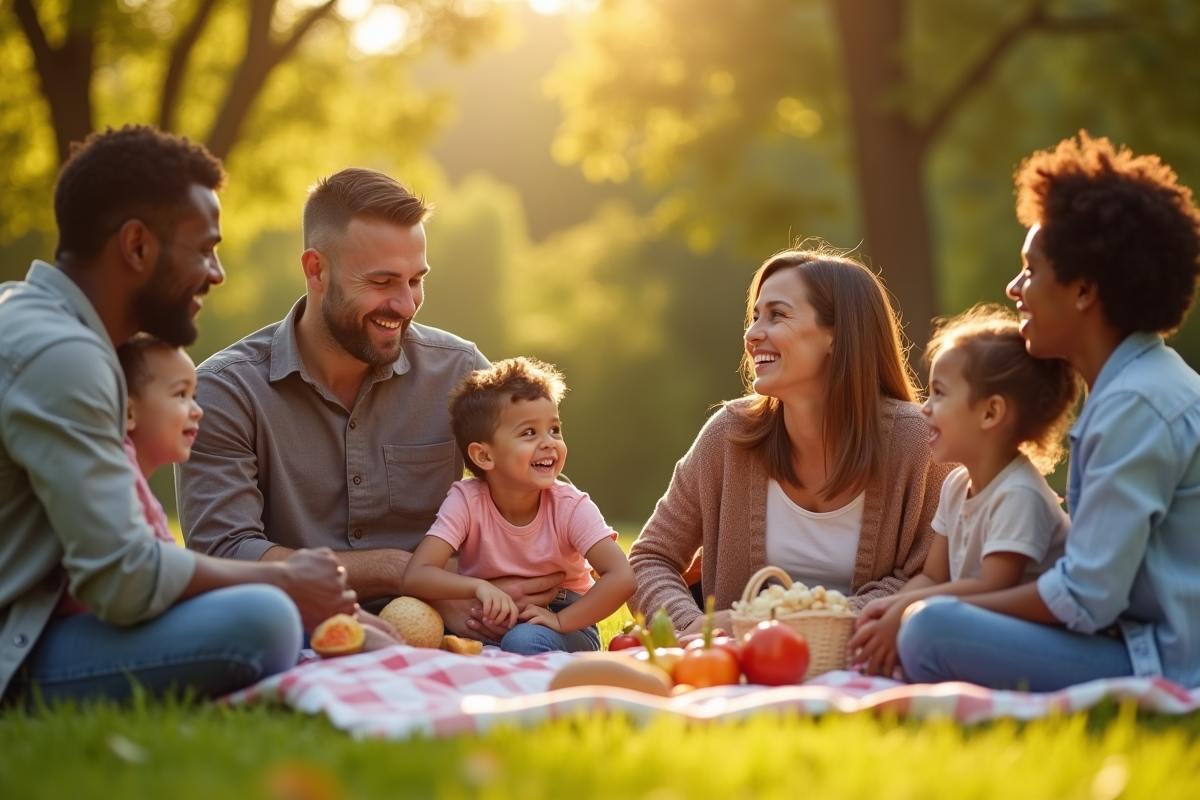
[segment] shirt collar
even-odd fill
[[[271,354],[270,381],[275,382],[284,378],[294,372],[300,374],[301,378],[310,384],[314,382],[302,361],[296,336],[296,324],[306,310],[307,296],[301,296],[296,302],[276,330],[272,339]],[[399,358],[392,364],[383,366],[375,369],[372,376],[372,384],[388,379],[397,374],[406,374],[410,368],[410,363],[402,346]],[[405,337],[412,337],[414,329],[411,325]]]
[[[1088,394],[1088,398],[1085,405],[1104,391],[1131,362],[1153,348],[1165,346],[1162,336],[1156,333],[1136,332],[1127,336],[1117,347],[1105,362]],[[1082,412],[1069,432],[1076,435],[1078,429],[1084,424],[1084,416]]]
[[[62,298],[73,313],[84,325],[96,333],[105,342],[115,349],[107,330],[97,311],[83,290],[62,270],[41,260],[34,260],[26,277],[27,283],[46,289]]]
[[[1131,362],[1152,348],[1164,346],[1163,339],[1158,333],[1136,332],[1127,336],[1118,346],[1106,361],[1098,374],[1089,394],[1095,396],[1101,393],[1124,369]]]

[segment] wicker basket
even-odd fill
[[[856,614],[817,610],[779,614],[774,618],[803,635],[809,645],[810,661],[804,681],[826,672],[845,668],[847,660],[846,645],[853,631]],[[791,587],[792,581],[784,571],[776,567],[768,566],[755,573],[748,582],[741,599],[748,604],[759,592],[766,581],[771,578],[777,578],[786,589]],[[734,637],[740,639],[763,620],[733,610],[731,619]]]

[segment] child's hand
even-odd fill
[[[508,594],[485,581],[481,581],[476,590],[476,597],[480,602],[483,608],[484,621],[496,627],[503,627],[510,628],[517,622],[519,610],[516,604]]]
[[[878,598],[869,602],[860,612],[855,624],[856,629],[861,628],[869,622],[883,617],[890,608],[901,599],[899,594]]]
[[[557,614],[543,607],[530,605],[525,608],[521,613],[519,617],[520,621],[549,628],[557,632],[562,633],[559,619]]]
[[[879,675],[891,678],[898,664],[896,648],[896,639],[905,606],[903,603],[893,603],[882,616],[859,626],[847,644],[850,669],[859,669],[864,675]]]

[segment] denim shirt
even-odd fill
[[[1135,676],[1162,676],[1188,687],[1200,687],[1200,377],[1156,334],[1135,333],[1125,338],[1103,366],[1071,435],[1068,500],[1072,521],[1064,556],[1038,580],[1039,593],[1053,614],[1072,630],[1091,635],[1117,623],[1127,644]]]

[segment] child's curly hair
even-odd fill
[[[1080,394],[1080,379],[1069,363],[1061,359],[1039,359],[1028,354],[1015,313],[999,305],[980,304],[953,318],[940,320],[924,356],[930,365],[939,354],[954,348],[965,353],[963,375],[970,388],[970,403],[994,395],[1004,396],[1016,414],[1015,433],[1020,449],[1043,475],[1052,471],[1065,454],[1063,440],[1072,422],[1074,406]]]
[[[563,374],[553,366],[533,358],[517,357],[495,362],[488,368],[475,371],[461,380],[449,396],[449,407],[452,429],[468,470],[477,477],[484,477],[484,472],[471,458],[468,452],[470,444],[478,442],[490,442],[499,427],[501,411],[505,402],[527,401],[544,398],[559,403],[567,391]]]

